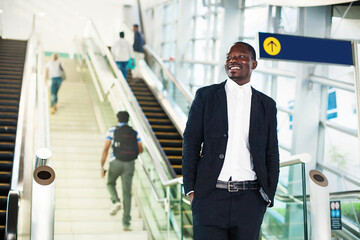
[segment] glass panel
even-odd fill
[[[280,27],[281,31],[285,33],[296,33],[297,29],[298,10],[298,8],[287,7],[283,7],[281,8]]]
[[[294,101],[295,93],[296,83],[294,78],[288,78],[279,76],[278,78],[277,76],[277,90],[276,90],[278,94],[277,95],[276,101],[278,105],[280,105],[284,107],[288,107],[289,108],[292,101]]]
[[[200,16],[195,18],[196,23],[195,38],[204,38],[208,35],[208,31],[209,29],[207,27],[207,20],[204,16]]]
[[[324,164],[328,164],[333,166],[354,176],[358,177],[360,176],[360,172],[359,151],[357,143],[357,138],[331,128],[327,127],[325,130],[325,139],[324,160]]]
[[[302,163],[287,167],[282,167],[280,170],[280,176],[279,183],[274,203],[274,207],[267,209],[262,226],[261,231],[262,234],[265,239],[298,240],[304,240],[304,226],[303,215],[304,211],[302,197],[302,185],[304,181],[301,174],[302,170]]]
[[[293,124],[293,118],[289,114],[278,110],[277,116],[278,126],[278,134],[279,144],[283,145],[289,148],[291,148],[292,144]]]
[[[329,91],[328,110],[327,114],[329,122],[333,122],[352,129],[357,130],[357,124],[356,101],[355,93],[353,93],[335,88],[331,88]]]
[[[244,22],[244,36],[256,36],[257,32],[261,31],[266,32],[267,28],[267,18],[268,12],[267,7],[258,7],[256,8],[248,9],[243,13],[245,13]]]

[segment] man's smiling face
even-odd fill
[[[245,44],[237,43],[232,46],[227,54],[226,58],[225,67],[226,72],[229,78],[236,82],[237,84],[242,85],[250,81],[251,74],[253,69],[255,69],[257,65],[257,61],[253,57],[250,50]]]

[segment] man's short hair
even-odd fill
[[[133,24],[134,27],[138,28],[140,26],[137,24]]]
[[[124,38],[125,34],[123,31],[119,33],[120,38]]]
[[[127,123],[129,119],[129,115],[127,111],[119,111],[117,114],[117,118],[120,123],[123,122]]]
[[[253,59],[254,60],[256,60],[256,53],[254,48],[249,44],[248,43],[239,41],[240,42],[235,42],[234,45],[236,44],[240,44],[245,46],[250,52]]]

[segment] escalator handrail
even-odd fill
[[[35,90],[29,87],[31,81],[32,67],[33,62],[31,58],[35,53],[32,47],[35,42],[35,15],[33,19],[32,30],[27,44],[26,49],[22,82],[20,99],[19,103],[18,118],[16,130],[16,135],[11,180],[11,184],[7,199],[6,219],[5,226],[5,239],[17,239],[18,214],[20,197],[23,191],[23,183],[24,171],[23,167],[25,159],[25,142],[29,129],[27,127],[29,120],[25,117],[29,108],[29,97],[32,96],[31,90]]]
[[[191,94],[189,90],[180,82],[178,81],[168,69],[165,65],[163,61],[148,45],[144,45],[144,49],[146,53],[154,59],[160,66],[162,70],[174,84],[180,91],[190,103],[191,104],[194,98],[193,94]]]
[[[21,94],[19,103],[18,118],[16,130],[16,135],[14,153],[12,173],[11,181],[11,185],[10,189],[15,190],[22,192],[23,188],[22,177],[23,177],[23,173],[20,168],[20,166],[24,160],[24,148],[26,129],[26,120],[25,115],[28,108],[28,100],[30,88],[29,89],[28,85],[31,80],[31,73],[32,69],[30,57],[32,51],[31,47],[33,39],[31,36],[27,43],[27,44],[22,81]]]
[[[115,87],[120,92],[124,91],[128,99],[132,106],[128,106],[127,108],[129,111],[130,116],[132,115],[132,120],[135,124],[138,129],[137,129],[141,134],[141,126],[144,126],[150,135],[151,140],[156,146],[160,153],[163,160],[166,164],[173,178],[177,177],[172,167],[160,145],[150,125],[141,109],[139,104],[129,86],[126,82],[121,72],[117,67],[115,62],[109,50],[106,46],[99,33],[95,25],[92,20],[89,20],[90,25],[91,24],[92,28],[100,41],[100,46],[105,54],[116,77],[120,81],[115,81],[109,91]],[[152,148],[148,148],[153,160],[162,183],[165,184],[169,179],[165,173],[165,171],[160,163],[161,160],[156,157],[156,153],[152,152]],[[127,105],[129,101],[124,101],[124,104]],[[131,114],[132,110],[136,111],[134,114]],[[139,118],[135,117],[137,116],[142,116]]]
[[[340,176],[344,179],[352,184],[353,184],[360,188],[360,183],[359,178],[357,178],[349,174],[345,174],[340,170],[335,168],[331,166],[326,165],[322,163],[318,162],[317,165],[319,168],[330,172],[338,176]]]

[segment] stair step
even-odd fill
[[[18,116],[17,112],[9,112],[1,111],[0,114],[0,118],[10,119],[14,119],[16,120]]]

